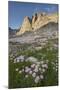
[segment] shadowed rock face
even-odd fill
[[[37,13],[31,17],[33,18],[31,19],[27,16],[25,17],[21,27],[20,29],[16,34],[17,36],[22,34],[26,32],[27,31],[37,31],[35,30],[39,29],[45,25],[46,25],[51,22],[58,23],[58,15],[56,13],[52,14],[41,13]]]
[[[12,29],[11,27],[7,28],[9,29],[9,38],[11,38],[15,36],[16,34],[17,29]]]
[[[36,22],[37,18],[37,13],[33,16],[32,17],[32,27],[33,29],[33,24]]]

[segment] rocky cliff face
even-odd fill
[[[38,29],[51,22],[58,23],[58,15],[56,13],[52,14],[41,13],[37,13],[31,17],[33,18],[31,20],[30,18],[26,16],[24,19],[24,20],[20,29],[19,32],[18,31],[16,35],[20,35],[26,32],[27,31],[34,31]]]
[[[17,35],[23,34],[25,31],[29,31],[32,30],[31,21],[31,19],[30,18],[26,16],[24,19],[24,20],[21,27],[19,32],[17,32]]]
[[[40,13],[38,14],[33,16],[32,22],[32,26],[34,30],[38,29],[47,24],[51,22],[57,23],[58,22],[58,18],[57,14],[52,14],[48,15],[44,13]]]

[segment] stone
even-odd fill
[[[36,63],[37,61],[37,59],[36,58],[31,56],[32,57],[28,57],[27,60],[31,62]]]

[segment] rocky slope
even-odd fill
[[[7,28],[9,29],[9,38],[11,38],[16,35],[16,30],[11,28],[12,27]]]
[[[17,42],[21,44],[26,43],[31,44],[35,43],[33,44],[40,44],[38,45],[42,44],[42,45],[46,43],[48,40],[49,39],[59,38],[58,37],[58,23],[51,22],[47,24],[33,32],[31,31],[27,31],[22,35],[15,37],[16,38],[12,38],[11,37],[10,42]]]

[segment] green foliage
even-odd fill
[[[37,50],[33,49],[35,50],[29,49],[31,50],[25,49],[19,52],[17,52],[19,56],[20,55],[25,55],[27,57],[32,56],[38,59],[39,61],[42,60],[42,56],[43,58],[43,60],[49,60],[48,66],[48,70],[44,73],[44,78],[41,82],[40,80],[38,84],[34,83],[34,80],[32,76],[30,74],[27,79],[26,77],[25,79],[25,72],[20,74],[18,73],[16,73],[18,72],[14,70],[17,68],[19,68],[19,70],[23,68],[21,67],[30,66],[31,64],[31,62],[27,62],[13,63],[13,59],[12,62],[10,59],[9,62],[9,88],[19,88],[32,87],[47,86],[51,86],[58,85],[58,71],[57,73],[54,69],[53,71],[53,65],[51,64],[52,60],[55,64],[55,60],[58,60],[58,50],[53,48],[53,47],[52,47],[52,44],[53,40],[50,40],[50,42],[48,42],[46,46],[44,46],[41,50]],[[51,48],[50,50],[51,46],[52,48],[52,50]]]

